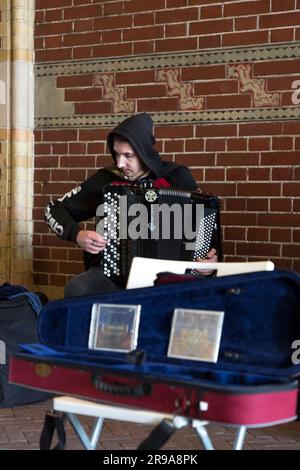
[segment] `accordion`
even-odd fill
[[[104,193],[104,202],[101,217],[97,224],[97,232],[104,236],[109,241],[103,252],[101,264],[105,275],[117,285],[124,287],[128,277],[133,257],[137,256],[161,259],[180,260],[194,260],[198,258],[205,259],[207,254],[211,247],[216,248],[220,260],[222,255],[221,244],[221,230],[219,218],[219,201],[217,197],[212,195],[204,195],[196,191],[191,192],[170,188],[155,189],[122,185],[118,186],[111,185],[107,187]]]

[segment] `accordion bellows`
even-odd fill
[[[97,231],[104,235],[109,241],[103,253],[102,266],[105,275],[118,285],[125,286],[133,257],[137,256],[161,259],[182,260],[194,260],[198,258],[205,259],[208,252],[212,246],[217,249],[219,256],[221,256],[221,230],[219,218],[219,201],[217,197],[212,195],[203,195],[196,191],[191,192],[170,188],[141,188],[129,186],[112,186],[107,186],[104,196],[104,216],[97,225]]]

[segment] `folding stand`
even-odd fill
[[[205,450],[215,450],[205,427],[208,423],[207,421],[195,420],[189,420],[188,418],[150,411],[135,409],[97,403],[66,396],[62,396],[53,398],[53,409],[63,413],[64,418],[69,421],[80,440],[86,450],[95,450],[102,430],[104,419],[110,419],[145,424],[150,424],[156,426],[163,421],[171,422],[175,429],[179,429],[186,426],[191,425],[195,430]],[[236,438],[233,445],[233,450],[238,450],[242,449],[246,431],[246,426],[239,426]],[[89,436],[77,415],[90,416],[95,418],[91,435]]]

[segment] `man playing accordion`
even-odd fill
[[[83,251],[86,271],[74,277],[65,288],[65,296],[70,297],[108,292],[121,289],[118,285],[105,275],[101,266],[101,258],[106,249],[110,239],[95,230],[83,230],[79,224],[95,216],[99,207],[104,203],[104,193],[108,186],[113,185],[131,184],[144,187],[151,183],[154,188],[175,188],[188,192],[196,191],[197,185],[189,170],[184,166],[162,160],[154,147],[155,142],[152,119],[148,113],[142,113],[126,119],[110,132],[107,138],[107,144],[113,159],[112,165],[99,170],[82,183],[59,199],[50,202],[45,211],[45,221],[58,236],[64,240],[75,242]],[[206,255],[205,261],[217,261],[216,248],[210,248]]]

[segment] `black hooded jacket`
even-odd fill
[[[118,180],[122,181],[123,178],[115,164],[111,166],[99,170],[81,184],[76,187],[59,199],[50,202],[45,211],[45,221],[58,236],[63,239],[75,242],[78,233],[81,229],[79,223],[90,219],[96,215],[97,208],[103,201],[103,191],[105,187],[113,182]],[[128,141],[145,166],[150,170],[150,174],[146,177],[153,180],[164,178],[172,187],[190,191],[195,190],[197,186],[189,170],[185,167],[174,163],[161,160],[160,156],[154,148],[155,140],[152,130],[153,126],[152,120],[149,114],[143,113],[128,118],[118,125],[107,137],[107,144],[115,162],[113,146],[114,139],[114,135],[118,134]]]

